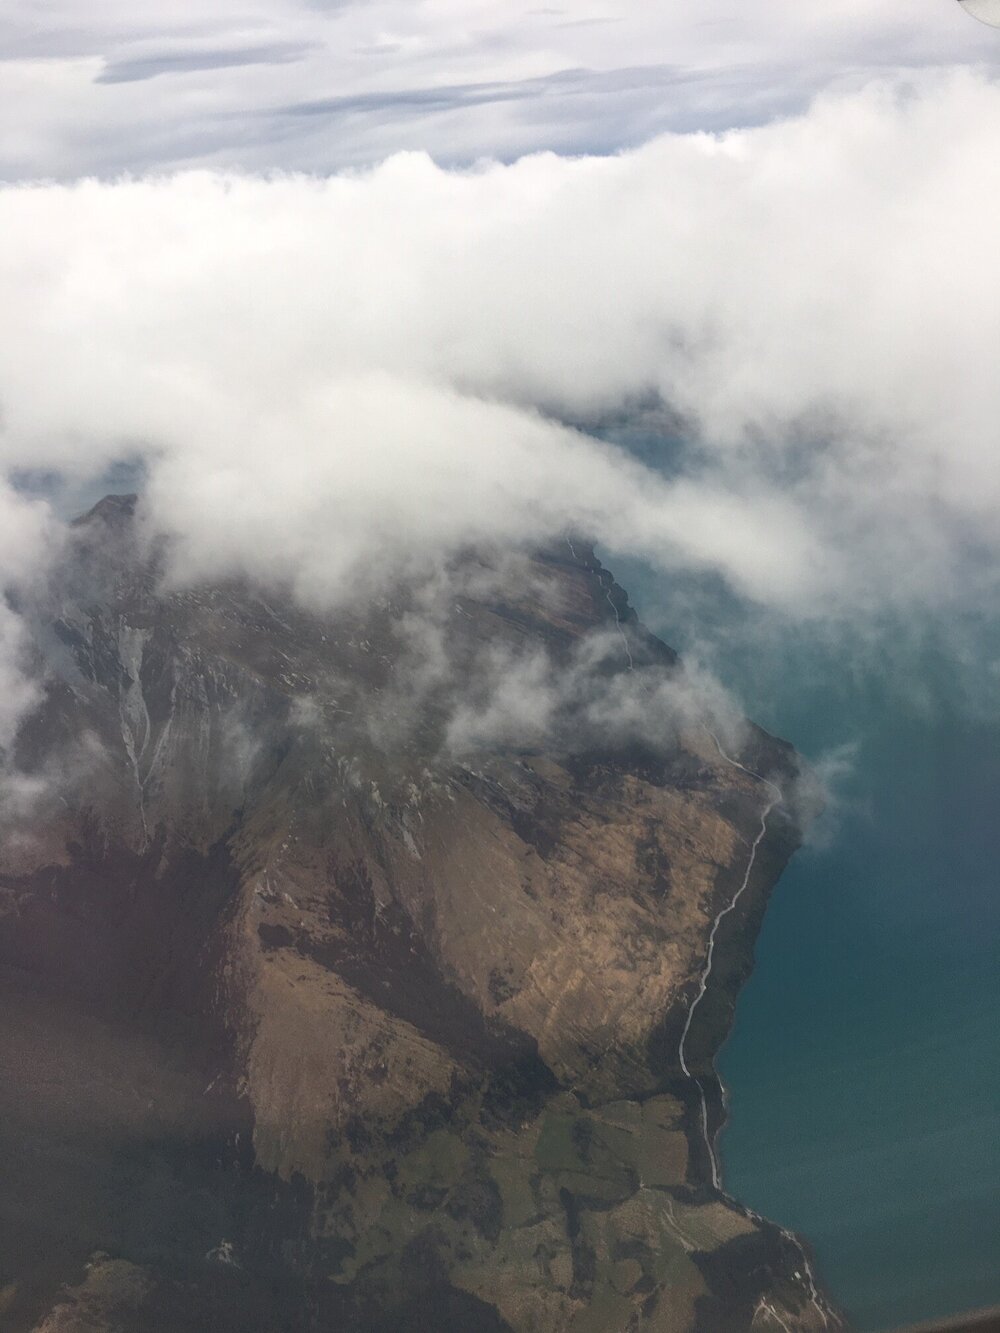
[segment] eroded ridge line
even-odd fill
[[[628,639],[624,629],[619,611],[611,595],[611,589],[614,584],[614,580],[610,572],[602,569],[597,577],[605,593],[605,597],[613,612],[617,631],[621,639],[629,672],[634,672],[634,663]],[[579,560],[573,544],[570,538],[566,536],[565,541],[574,559]],[[608,573],[609,583],[604,584],[603,573]]]

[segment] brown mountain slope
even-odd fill
[[[22,732],[16,758],[28,798],[6,818],[0,881],[0,960],[5,993],[0,1147],[11,1165],[0,1206],[0,1304],[12,1329],[486,1330],[668,1333],[834,1327],[799,1241],[746,1211],[717,1188],[711,1140],[722,1113],[710,1060],[728,1026],[768,894],[799,836],[786,799],[797,770],[790,748],[748,725],[733,756],[685,705],[675,656],[641,627],[609,573],[578,543],[531,555],[467,554],[437,586],[420,581],[377,604],[315,613],[239,585],[169,591],[139,536],[131,497],[110,497],[78,524],[66,561],[34,613],[47,698]]]

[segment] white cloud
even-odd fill
[[[0,602],[0,757],[10,745],[22,718],[38,700],[40,692],[28,669],[28,642],[23,621],[4,604]]]
[[[553,730],[567,681],[560,681],[553,663],[544,652],[534,651],[519,657],[495,649],[485,655],[470,678],[475,685],[476,698],[459,702],[448,722],[446,740],[448,748],[458,754],[494,746],[532,747],[542,745]]]
[[[12,742],[21,719],[39,698],[39,683],[31,662],[31,643],[26,627],[10,600],[29,588],[58,549],[59,539],[44,505],[29,502],[12,490],[0,478],[0,760]],[[0,788],[0,799],[7,799],[4,790]]]
[[[820,100],[804,117],[723,136],[669,135],[614,158],[535,157],[467,172],[442,171],[421,154],[398,157],[369,172],[327,179],[189,174],[124,183],[4,188],[0,193],[1,394],[7,411],[0,456],[7,469],[47,466],[87,477],[124,454],[146,459],[152,521],[174,535],[178,577],[240,572],[293,585],[303,598],[325,602],[475,541],[528,542],[572,528],[664,567],[715,568],[751,598],[805,612],[945,598],[969,588],[969,550],[998,554],[1000,471],[996,468],[1000,255],[993,233],[1000,179],[993,127],[1000,122],[1000,86],[963,72]],[[680,475],[668,483],[615,449],[557,423],[610,413],[658,394],[689,422]]]
[[[715,677],[696,662],[688,662],[667,673],[661,664],[624,667],[622,641],[618,632],[597,630],[583,637],[564,661],[533,645],[521,650],[489,644],[466,672],[449,671],[436,683],[443,684],[447,710],[443,744],[458,757],[497,746],[529,749],[547,745],[570,752],[636,745],[656,753],[670,752],[682,732],[697,736],[703,746],[712,735],[727,749],[740,750],[746,727],[739,708]]]

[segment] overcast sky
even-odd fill
[[[325,172],[378,159],[400,149],[423,148],[443,163],[463,163],[484,156],[509,159],[529,151],[606,152],[643,142],[662,129],[715,129],[756,123],[803,107],[820,88],[857,86],[873,76],[931,65],[976,64],[995,70],[1000,48],[996,32],[972,21],[954,0],[570,0],[550,4],[503,0],[224,0],[208,6],[191,0],[3,1],[0,14],[0,178],[66,178],[198,165]]]

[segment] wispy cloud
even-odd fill
[[[994,33],[970,20],[952,0],[937,0],[918,9],[902,0],[861,7],[849,0],[809,6],[790,0],[735,7],[721,0],[666,6],[631,0],[528,9],[510,0],[417,6],[403,2],[311,4],[293,0],[227,0],[207,12],[154,0],[135,5],[48,6],[44,18],[25,0],[9,0],[0,32],[0,58],[6,63],[0,93],[0,177],[67,177],[194,165],[325,171],[372,162],[401,149],[426,149],[442,162],[470,162],[489,155],[507,160],[531,151],[611,152],[667,129],[723,129],[797,112],[822,88],[851,85],[893,71],[965,64],[996,68],[1000,54]],[[313,115],[290,116],[294,107],[315,108]],[[354,114],[346,134],[342,116]]]
[[[254,65],[283,65],[301,60],[310,50],[309,44],[276,42],[267,45],[227,48],[194,49],[165,51],[109,61],[97,77],[96,82],[108,84],[140,81],[170,75],[229,69]]]

